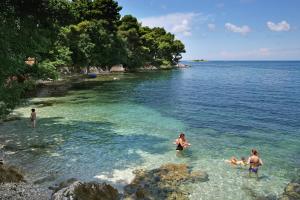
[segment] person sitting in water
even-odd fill
[[[251,154],[251,155],[246,163],[250,165],[249,170],[249,176],[251,173],[255,173],[256,175],[256,177],[258,172],[259,166],[263,165],[263,163],[261,159],[260,159],[258,155],[258,151],[256,149],[252,149]]]
[[[244,166],[247,165],[247,161],[245,157],[241,157],[241,160],[239,160],[235,157],[234,156],[229,160],[225,160],[225,162],[227,162],[233,165],[240,165]]]
[[[187,140],[185,139],[185,135],[184,133],[180,133],[179,137],[176,139],[175,143],[177,146],[176,150],[178,151],[182,151],[185,147],[186,148],[192,144],[189,144]]]

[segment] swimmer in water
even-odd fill
[[[237,165],[246,166],[247,165],[247,161],[245,157],[241,157],[241,160],[239,160],[235,157],[234,156],[229,160],[225,160],[225,162],[227,162],[233,165]]]
[[[178,151],[182,151],[185,147],[186,148],[191,145],[185,138],[185,134],[184,133],[180,133],[179,137],[176,139],[175,143],[177,146],[176,150]]]

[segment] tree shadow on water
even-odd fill
[[[9,160],[25,169],[40,168],[40,170],[36,169],[37,173],[42,173],[52,171],[59,171],[59,174],[67,176],[64,178],[75,177],[92,177],[102,171],[107,171],[127,169],[129,166],[142,164],[145,160],[139,152],[145,152],[151,154],[157,154],[168,151],[168,147],[160,145],[156,147],[156,145],[166,141],[164,138],[150,135],[140,135],[127,133],[125,134],[118,134],[115,130],[116,124],[106,121],[81,121],[71,120],[67,121],[60,117],[54,117],[50,118],[38,118],[37,128],[33,129],[26,124],[27,117],[12,123],[23,123],[23,125],[18,126],[8,134],[0,136],[5,138],[4,151],[16,153],[7,156]],[[7,130],[12,125],[7,124]]]

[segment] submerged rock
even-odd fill
[[[281,198],[279,199],[282,200],[299,200],[300,198],[300,178],[299,180],[295,180],[291,182],[285,187],[284,192]]]
[[[53,194],[51,199],[54,200],[74,200],[72,199],[81,200],[116,200],[120,199],[119,193],[116,189],[109,185],[104,183],[98,183],[94,182],[84,183],[77,181],[75,182],[69,186],[60,190]]]
[[[3,122],[8,122],[12,121],[21,120],[21,117],[20,116],[10,115],[3,119]]]
[[[15,167],[2,164],[0,166],[0,183],[5,183],[20,182],[25,181],[24,178],[23,174],[16,168]]]
[[[33,182],[33,184],[38,184],[36,185],[42,184],[46,182],[54,181],[57,177],[57,174],[52,174],[45,176],[38,179]]]
[[[181,188],[183,183],[194,182],[201,182],[208,181],[208,174],[204,172],[198,171],[191,171],[187,165],[183,164],[166,164],[157,169],[149,170],[151,171],[139,170],[135,171],[136,176],[132,183],[124,187],[125,199],[183,199],[181,200],[188,199],[189,193]]]
[[[68,187],[75,182],[78,181],[76,178],[71,178],[62,182],[57,185],[49,187],[49,189],[54,191],[54,193],[55,193],[60,190],[64,188]]]

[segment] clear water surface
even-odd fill
[[[63,97],[32,98],[28,104],[15,110],[23,116],[22,120],[9,122],[0,125],[0,143],[7,145],[6,150],[6,159],[11,163],[22,166],[29,179],[40,182],[46,186],[74,177],[83,180],[94,180],[110,182],[120,189],[133,178],[132,171],[137,168],[154,168],[168,162],[187,163],[195,169],[206,171],[209,175],[209,182],[190,184],[185,186],[190,193],[190,199],[254,199],[260,197],[276,198],[282,193],[285,186],[291,179],[299,177],[300,161],[300,62],[203,62],[201,63],[189,63],[192,67],[184,69],[169,71],[114,75],[118,80],[103,82],[95,80],[76,86]],[[224,160],[234,156],[248,156],[252,148],[257,148],[264,162],[258,179],[248,177],[247,169],[229,166]],[[176,155],[174,141],[180,131],[185,132],[192,146],[180,156]],[[35,130],[30,128],[28,117],[32,106],[37,108],[38,126]],[[39,102],[52,102],[43,106]]]

